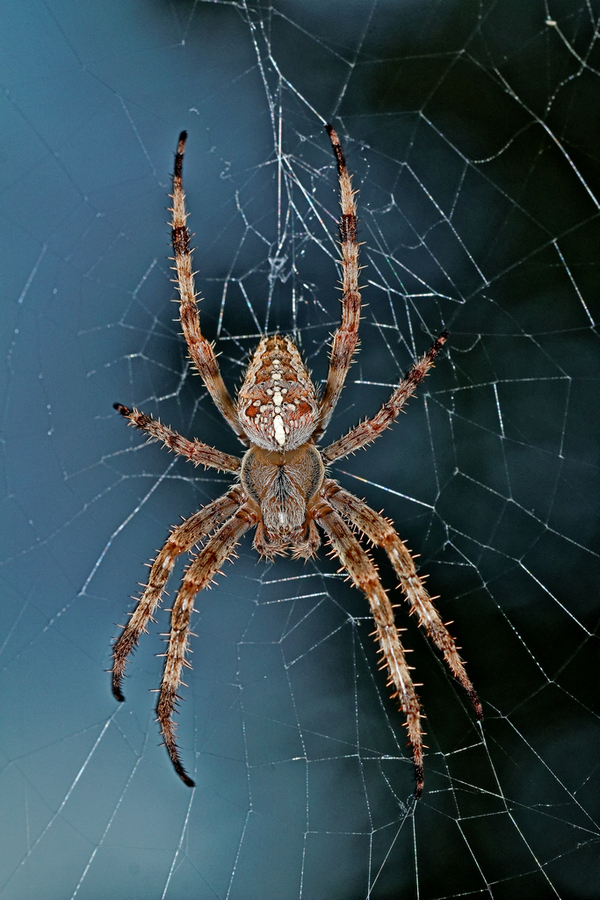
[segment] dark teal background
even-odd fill
[[[4,4],[0,42],[0,249],[3,497],[1,569],[0,892],[1,898],[229,898],[233,900],[356,900],[360,898],[594,898],[598,891],[598,467],[599,65],[596,3],[457,0],[248,4],[32,1]],[[192,468],[126,427],[112,403],[135,404],[181,431],[234,453],[241,449],[189,369],[173,300],[167,208],[178,131],[189,130],[185,175],[204,332],[216,341],[224,376],[233,391],[262,332],[294,332],[317,381],[326,376],[326,340],[338,321],[335,167],[323,123],[338,128],[359,195],[365,309],[361,349],[327,436],[330,441],[381,404],[404,371],[445,327],[451,332],[447,347],[409,410],[374,446],[333,467],[332,475],[395,520],[452,627],[485,707],[481,730],[465,697],[394,595],[427,719],[426,788],[418,808],[411,808],[412,772],[403,723],[379,673],[366,600],[341,577],[325,550],[312,562],[259,562],[247,538],[214,587],[197,599],[193,661],[178,719],[182,757],[198,787],[190,793],[172,772],[153,717],[169,599],[130,663],[122,706],[109,693],[110,645],[169,527],[224,491],[228,478]],[[396,591],[390,568],[378,554],[385,586]]]

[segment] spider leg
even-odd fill
[[[127,660],[152,617],[160,601],[164,588],[178,556],[189,550],[204,536],[212,531],[232,515],[243,501],[244,495],[240,488],[234,487],[231,491],[204,507],[173,530],[152,564],[148,581],[134,611],[113,648],[112,688],[114,696],[118,701],[123,702],[124,698],[121,687]]]
[[[113,406],[121,415],[130,420],[130,424],[147,433],[150,439],[160,440],[172,451],[191,460],[195,465],[202,464],[206,467],[216,468],[222,471],[235,472],[241,468],[241,460],[237,457],[222,452],[202,442],[195,440],[191,441],[186,439],[170,428],[135,408],[131,409],[117,403]]]
[[[358,260],[359,252],[359,244],[357,240],[357,215],[351,178],[348,172],[343,151],[336,133],[330,124],[325,127],[329,135],[337,161],[340,195],[341,217],[339,226],[340,236],[342,279],[342,321],[335,333],[332,341],[328,376],[324,392],[320,402],[318,435],[325,430],[340,396],[358,341],[358,331],[360,318],[361,298],[358,284],[359,270]]]
[[[405,653],[394,618],[393,607],[381,583],[376,566],[337,511],[323,502],[321,509],[316,510],[315,518],[326,533],[337,556],[355,584],[367,597],[376,627],[376,634],[389,674],[389,685],[395,688],[393,696],[397,697],[407,718],[406,725],[412,750],[415,778],[415,798],[421,797],[424,782],[423,751],[420,705],[405,657]]]
[[[344,436],[330,445],[322,451],[323,458],[328,464],[346,456],[374,441],[383,431],[391,426],[405,404],[414,393],[432,366],[437,355],[447,340],[448,332],[443,332],[434,343],[428,352],[423,355],[411,368],[390,397],[373,417],[357,425]]]
[[[410,612],[417,615],[419,624],[442,653],[445,661],[454,676],[462,685],[468,694],[479,719],[484,718],[481,703],[466,672],[455,642],[442,620],[415,567],[413,557],[392,526],[391,522],[370,508],[361,500],[329,480],[323,487],[328,503],[368,537],[376,545],[383,548],[388,556],[400,583],[403,592],[411,608]]]
[[[191,358],[215,404],[228,423],[244,444],[249,444],[238,418],[235,406],[222,378],[212,344],[201,333],[198,309],[198,298],[195,289],[189,231],[186,225],[187,215],[182,180],[182,166],[187,134],[184,130],[180,135],[175,160],[173,179],[172,210],[172,242],[180,302],[180,319]]]
[[[195,595],[210,584],[226,559],[232,555],[240,538],[256,521],[256,516],[246,507],[237,505],[237,512],[228,519],[212,537],[189,566],[184,575],[181,587],[173,605],[168,643],[156,712],[166,747],[176,772],[186,785],[193,787],[194,783],[187,774],[181,762],[176,743],[175,726],[172,719],[176,701],[179,699],[177,691],[182,681],[182,668],[191,666],[186,659],[189,641],[189,626]]]

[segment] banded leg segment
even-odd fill
[[[423,355],[411,368],[390,397],[373,417],[366,420],[353,428],[344,436],[324,449],[322,453],[324,460],[329,463],[346,456],[374,441],[383,431],[391,426],[408,400],[416,391],[419,385],[433,365],[435,358],[447,340],[448,332],[443,332],[434,343],[428,352]]]
[[[186,785],[193,787],[195,783],[187,774],[181,762],[176,742],[175,726],[172,718],[184,667],[192,668],[186,658],[189,645],[189,625],[196,594],[211,583],[214,577],[228,557],[232,555],[240,538],[254,523],[254,516],[243,506],[215,533],[186,570],[172,610],[168,644],[156,712],[167,750],[176,772]]]
[[[332,340],[328,378],[320,404],[319,427],[315,435],[322,433],[327,427],[342,390],[348,370],[358,343],[358,333],[361,305],[361,297],[358,284],[359,272],[359,244],[357,240],[357,215],[351,178],[348,172],[344,155],[339,139],[334,129],[328,124],[327,129],[337,161],[340,195],[341,217],[339,226],[342,274],[342,321]]]
[[[113,648],[112,691],[118,701],[123,702],[122,683],[128,657],[136,646],[142,633],[147,630],[147,626],[160,602],[166,583],[178,557],[189,550],[204,537],[233,515],[243,501],[242,489],[235,487],[230,492],[197,512],[173,530],[152,564],[148,581],[134,611]]]
[[[339,487],[335,482],[331,481],[324,486],[324,491],[331,506],[360,530],[375,544],[385,550],[394,569],[405,597],[410,606],[410,612],[416,614],[419,624],[442,653],[448,667],[467,692],[479,719],[484,718],[481,703],[466,672],[455,642],[441,618],[416,569],[412,555],[400,538],[390,522],[352,494]]]
[[[200,464],[223,471],[236,472],[241,468],[241,460],[237,457],[224,453],[213,447],[197,440],[190,441],[159,421],[135,408],[131,409],[115,402],[114,407],[121,415],[130,420],[130,424],[145,432],[150,439],[162,441],[165,446],[177,454],[186,457],[196,465]]]
[[[412,750],[415,778],[415,797],[421,797],[424,782],[423,749],[420,706],[406,660],[405,654],[395,622],[392,605],[382,585],[375,565],[367,552],[363,549],[350,528],[335,509],[324,505],[323,511],[314,516],[325,531],[337,556],[350,575],[356,587],[366,595],[375,622],[376,634],[389,676],[388,684],[395,689],[392,696],[397,697],[407,718],[406,725]]]
[[[195,291],[194,276],[192,269],[192,255],[190,247],[190,235],[186,224],[187,216],[182,180],[182,166],[187,134],[184,130],[180,135],[175,160],[173,180],[172,209],[172,242],[180,301],[180,318],[184,334],[192,360],[215,404],[228,423],[244,444],[249,444],[239,420],[235,406],[222,378],[212,344],[202,335],[198,310],[198,298]]]

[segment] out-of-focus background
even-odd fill
[[[0,896],[15,898],[191,898],[355,900],[359,898],[591,898],[597,896],[598,770],[598,322],[600,57],[597,2],[418,0],[242,3],[33,1],[5,4],[0,38],[1,128],[2,463],[3,495],[1,566]],[[447,327],[448,346],[402,419],[371,448],[333,467],[333,476],[390,517],[414,553],[459,644],[485,707],[480,728],[467,699],[407,612],[385,559],[376,553],[385,585],[394,595],[427,719],[426,788],[416,809],[405,729],[378,665],[367,604],[324,551],[317,560],[258,562],[248,537],[215,585],[196,600],[192,663],[178,717],[182,759],[198,785],[192,792],[177,779],[161,744],[153,710],[170,599],[129,664],[125,705],[113,701],[107,672],[111,645],[167,529],[225,490],[229,478],[189,467],[127,428],[111,404],[134,404],[183,432],[234,453],[242,450],[190,369],[173,302],[167,206],[178,131],[189,130],[185,175],[204,332],[215,340],[225,379],[233,392],[260,334],[277,329],[295,335],[318,383],[326,376],[328,339],[339,318],[336,172],[324,122],[339,130],[359,195],[364,295],[361,350],[327,436],[331,441],[376,409],[411,363]]]

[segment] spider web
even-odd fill
[[[598,390],[599,92],[598,3],[589,2],[418,2],[72,4],[35,1],[7,8],[2,33],[4,382],[2,416],[4,477],[2,686],[0,895],[4,898],[438,898],[592,898],[598,894]],[[377,408],[412,361],[444,327],[451,331],[447,349],[401,421],[366,452],[335,465],[332,475],[390,517],[412,550],[460,644],[485,709],[482,727],[425,636],[398,610],[427,719],[426,793],[415,809],[412,768],[403,723],[379,670],[366,603],[330,560],[258,562],[247,538],[214,587],[197,599],[193,663],[178,718],[182,758],[198,785],[192,793],[178,781],[161,746],[153,710],[168,615],[164,608],[129,666],[125,704],[116,706],[109,689],[110,643],[169,527],[224,491],[229,479],[185,465],[123,426],[111,403],[135,404],[181,431],[233,453],[240,449],[190,370],[172,302],[166,203],[177,133],[189,129],[185,174],[204,332],[216,339],[225,381],[234,389],[250,350],[264,331],[294,332],[317,381],[326,376],[326,343],[339,318],[336,265],[337,181],[325,121],[339,129],[359,196],[365,307],[360,352],[327,435],[330,441]],[[396,590],[390,569],[378,555],[385,587]]]

